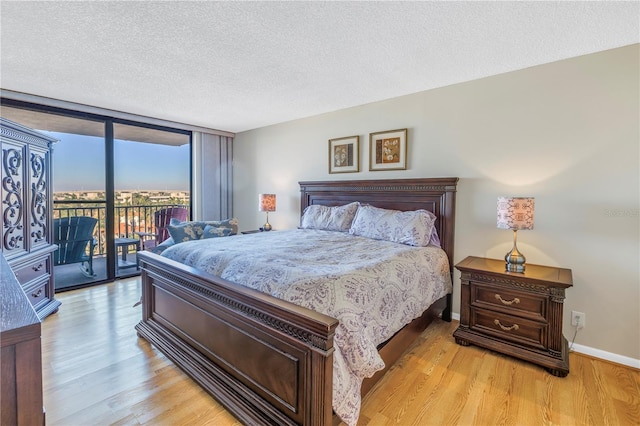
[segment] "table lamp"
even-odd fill
[[[259,211],[263,211],[266,212],[266,222],[263,226],[262,231],[270,231],[272,228],[268,221],[268,213],[276,210],[276,194],[259,194]]]
[[[513,229],[513,248],[505,255],[506,267],[506,271],[523,273],[525,270],[525,258],[523,254],[518,251],[516,243],[518,230],[529,230],[533,229],[534,223],[534,198],[526,197],[498,197],[497,206],[497,228],[502,229]]]

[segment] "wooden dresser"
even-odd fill
[[[57,247],[52,244],[52,234],[51,230],[53,206],[51,158],[52,145],[56,140],[48,136],[0,117],[0,140],[2,151],[2,161],[0,195],[2,207],[2,252],[23,288],[25,293],[41,319],[58,310],[60,302],[55,299],[55,293],[53,273],[53,253]]]
[[[41,323],[32,305],[27,298],[5,259],[0,252],[0,377],[0,425],[43,425],[45,421],[43,405],[42,370],[41,355]]]
[[[528,264],[524,273],[505,272],[505,261],[475,257],[468,257],[455,266],[461,273],[461,293],[460,326],[454,333],[456,342],[464,346],[473,344],[538,364],[546,368],[553,375],[563,377],[569,373],[568,344],[562,333],[563,304],[565,297],[565,289],[572,287],[572,273],[570,269],[559,268]]]

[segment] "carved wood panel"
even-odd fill
[[[25,180],[25,159],[26,147],[21,144],[16,144],[9,141],[2,141],[2,182],[1,187],[2,209],[3,214],[2,217],[3,226],[2,231],[2,243],[5,257],[9,259],[24,253],[27,249],[25,235],[26,230],[25,221],[25,214],[24,210],[25,206],[24,192]]]
[[[30,160],[29,165],[29,180],[30,184],[29,195],[31,197],[30,210],[30,229],[29,235],[32,250],[38,246],[48,244],[47,238],[49,219],[49,215],[48,206],[50,194],[48,193],[50,172],[48,171],[49,163],[48,159],[49,151],[36,147],[32,147],[29,153]]]

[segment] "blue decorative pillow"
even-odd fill
[[[170,235],[176,243],[186,242],[188,241],[201,239],[201,238],[204,233],[204,229],[206,225],[204,222],[196,221],[190,221],[188,222],[183,222],[179,224],[175,225],[170,224],[167,228]]]
[[[207,238],[233,235],[237,234],[238,228],[238,222],[236,218],[217,221],[194,221],[180,222],[172,219],[167,229],[174,242],[178,243]]]
[[[218,221],[204,221],[205,225],[217,228],[226,228],[230,230],[230,233],[226,235],[236,235],[238,232],[238,222],[236,218],[227,219]]]
[[[224,237],[232,235],[233,229],[228,227],[221,227],[209,225],[205,225],[204,232],[201,239]]]

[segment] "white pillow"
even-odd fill
[[[355,235],[362,236],[374,239],[384,240],[414,246],[425,246],[429,245],[432,235],[436,218],[434,214],[426,210],[405,211],[401,211],[377,208],[369,205],[361,205],[358,210],[350,228],[349,233]]]
[[[433,226],[430,237],[429,245],[435,246],[441,248],[441,244],[436,227],[434,226]]]
[[[348,232],[360,203],[354,202],[346,205],[330,207],[321,205],[311,205],[305,208],[301,221],[300,228],[307,229],[313,229]]]

